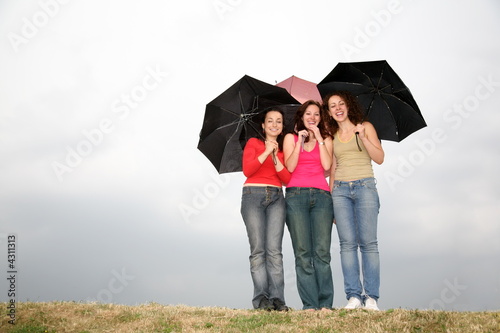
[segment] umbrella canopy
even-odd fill
[[[322,99],[319,92],[316,84],[312,82],[299,78],[295,76],[292,76],[287,79],[275,85],[286,89],[290,94],[302,104],[308,100],[313,100],[321,102]]]
[[[205,115],[198,145],[198,149],[211,161],[219,173],[237,172],[242,170],[242,153],[244,145],[250,137],[262,137],[261,115],[263,111],[271,107],[280,107],[286,115],[284,120],[287,127],[283,130],[290,131],[293,126],[293,117],[300,103],[283,88],[275,86],[245,75],[220,95],[206,105]]]
[[[409,89],[385,60],[378,61],[339,63],[317,86],[322,97],[333,91],[349,91],[355,95],[365,110],[366,117],[374,126],[380,139],[399,142],[414,132],[426,126],[426,123]]]

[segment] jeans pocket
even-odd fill
[[[293,188],[289,188],[291,189],[286,189],[285,198],[286,199],[292,198],[298,194],[300,192]]]
[[[366,181],[364,185],[365,185],[365,187],[376,192],[377,192],[376,181],[373,179]]]
[[[331,200],[331,198],[332,196],[330,191],[324,191],[324,190],[320,192],[321,195],[326,197],[327,198]]]

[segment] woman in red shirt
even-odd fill
[[[264,113],[262,125],[265,140],[254,138],[248,140],[243,152],[243,172],[247,179],[244,184],[242,194],[241,213],[246,227],[250,245],[250,266],[254,289],[252,304],[255,309],[287,311],[284,296],[284,277],[282,253],[282,242],[285,222],[286,210],[282,186],[287,184],[290,178],[290,174],[284,166],[282,146],[284,133],[284,116],[282,111],[273,108],[268,110]]]

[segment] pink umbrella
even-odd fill
[[[317,101],[321,102],[322,100],[321,96],[319,92],[315,83],[299,78],[295,76],[292,76],[287,79],[275,85],[284,88],[297,100],[301,103],[311,99]]]

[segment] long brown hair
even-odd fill
[[[304,122],[302,118],[307,108],[311,105],[315,105],[319,108],[320,114],[320,121],[318,125],[318,128],[322,137],[325,138],[331,135],[327,128],[326,122],[328,119],[328,113],[324,109],[319,102],[312,100],[308,100],[302,104],[298,109],[295,114],[294,121],[294,131],[298,136],[298,132],[306,129]],[[305,142],[309,142],[309,136],[305,138]]]
[[[339,127],[337,123],[331,116],[329,112],[329,107],[328,103],[330,98],[333,96],[339,96],[345,103],[348,110],[348,119],[355,125],[359,124],[366,120],[367,120],[365,114],[361,105],[353,94],[347,91],[337,91],[327,94],[323,99],[323,108],[328,115],[327,120],[328,118],[327,125],[330,135],[333,137],[336,132],[338,131]]]

